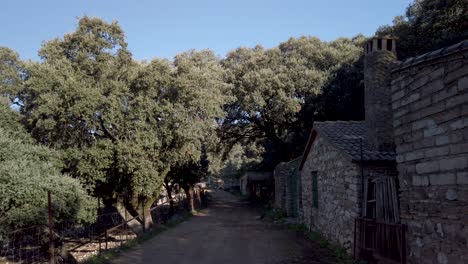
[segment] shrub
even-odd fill
[[[61,163],[58,153],[46,147],[35,144],[26,132],[15,122],[18,114],[0,104],[0,229],[0,239],[14,230],[34,225],[43,225],[47,223],[47,192],[51,191],[53,203],[54,218],[56,222],[64,221],[89,222],[94,220],[93,200],[81,186],[77,180],[60,173]]]

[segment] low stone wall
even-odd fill
[[[297,217],[300,213],[299,203],[300,204],[299,198],[300,188],[299,184],[300,182],[299,174],[297,171],[302,157],[298,158],[288,162],[282,162],[276,166],[274,171],[275,189],[275,207],[280,208],[284,210],[288,216]],[[296,172],[296,176],[292,175]],[[294,180],[293,177],[297,177]]]
[[[394,115],[394,128],[401,193],[400,200],[402,222],[408,225],[409,263],[468,263],[468,90],[468,40],[461,44],[433,52],[402,63],[393,73],[392,90],[392,104]]]
[[[350,253],[352,254],[354,234],[353,230],[355,218],[359,217],[361,208],[360,201],[361,184],[360,179],[361,172],[359,167],[344,156],[344,154],[333,147],[324,139],[318,135],[305,162],[301,171],[302,203],[302,222],[312,230],[320,233],[333,243],[338,244],[345,248]],[[312,180],[312,173],[317,171],[318,181],[318,208],[315,208],[313,203]]]
[[[287,196],[286,192],[287,186],[287,181],[289,174],[287,171],[286,163],[284,162],[280,162],[275,168],[273,174],[274,174],[275,194],[275,200],[274,204],[276,208],[279,208],[285,210],[286,206],[286,202]]]

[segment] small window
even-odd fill
[[[391,39],[387,39],[387,49],[388,51],[392,51],[393,49],[393,40]]]
[[[377,47],[378,45],[377,49],[379,50],[382,50],[382,39],[378,39],[377,42]]]
[[[312,203],[314,208],[318,208],[318,178],[317,171],[313,171],[312,174]]]

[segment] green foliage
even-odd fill
[[[265,49],[259,46],[252,48],[239,48],[229,53],[223,63],[228,72],[226,81],[233,86],[234,102],[226,106],[227,116],[223,123],[223,137],[227,140],[248,144],[252,142],[261,142],[265,148],[268,156],[264,156],[268,169],[283,160],[288,160],[302,154],[302,147],[315,115],[328,120],[327,107],[320,108],[317,102],[322,95],[325,89],[330,91],[328,95],[332,95],[336,98],[341,96],[333,92],[336,85],[332,80],[338,74],[346,78],[348,73],[353,76],[359,76],[360,72],[348,71],[342,69],[351,67],[361,56],[364,36],[358,36],[352,39],[341,38],[331,42],[325,42],[313,37],[292,38],[276,47],[271,49]],[[347,93],[351,94],[358,90],[353,86],[360,84],[352,81],[347,88]],[[350,101],[345,97],[342,101]],[[349,112],[349,108],[342,112]]]
[[[264,147],[258,144],[252,144],[243,146],[242,144],[237,143],[228,151],[225,158],[219,157],[220,153],[212,153],[209,159],[210,161],[210,173],[214,175],[218,175],[222,178],[229,179],[236,179],[241,176],[244,172],[248,170],[253,169],[257,166],[262,162],[262,157],[264,153]]]
[[[285,211],[281,209],[272,207],[269,207],[265,209],[265,218],[271,221],[277,221],[283,219],[287,217],[287,215]]]
[[[22,82],[21,74],[22,70],[22,64],[17,53],[9,48],[0,46],[0,96],[8,97],[11,101],[14,99],[13,95],[15,95],[19,88]],[[9,103],[7,100],[1,100],[5,103]]]
[[[26,186],[34,171],[37,177],[56,177],[58,182],[41,181],[58,188],[61,181],[67,181],[80,190],[77,182],[59,173],[70,174],[81,182],[89,193],[103,198],[106,203],[123,203],[132,214],[149,207],[158,196],[163,183],[190,186],[209,173],[233,178],[248,169],[270,170],[280,161],[286,161],[301,155],[314,120],[363,120],[362,45],[365,39],[362,35],[326,42],[314,37],[292,38],[271,49],[259,47],[234,49],[223,59],[217,58],[211,50],[189,51],[177,55],[173,61],[155,59],[148,62],[135,62],[128,50],[124,32],[116,22],[108,23],[98,18],[83,17],[79,20],[77,30],[62,37],[45,42],[39,52],[41,62],[21,62],[17,53],[7,48],[0,47],[0,91],[2,103],[8,105],[14,102],[20,106],[21,116],[0,107],[0,114],[10,117],[0,119],[5,158],[10,151],[12,158],[3,160],[3,169],[10,172],[9,177]],[[393,25],[380,28],[376,34],[383,35],[391,34],[400,38],[398,46],[402,56],[406,57],[447,45],[467,38],[467,7],[462,0],[420,0],[409,6],[406,16],[396,18]],[[16,172],[21,166],[30,166],[31,171]],[[18,125],[19,118],[25,127]],[[22,155],[29,158],[20,161]],[[43,146],[34,145],[34,140]]]
[[[126,242],[118,247],[107,250],[98,255],[94,255],[87,259],[82,262],[85,264],[105,264],[110,262],[121,254],[128,251],[133,249],[137,246],[153,238],[159,234],[176,226],[192,217],[194,215],[191,213],[187,213],[181,217],[170,219],[166,224],[160,225],[156,228],[145,233],[144,234]]]
[[[94,221],[93,199],[88,196],[78,181],[60,173],[62,164],[58,154],[46,147],[33,144],[33,141],[16,122],[19,115],[6,107],[0,105],[0,182],[3,182],[0,186],[0,237],[16,229],[33,225],[47,224],[47,191],[51,191],[53,202],[54,217],[58,223],[63,220]]]
[[[412,4],[408,6],[405,16],[397,16],[394,20],[392,25],[382,26],[377,30],[376,35],[391,35],[399,38],[397,44],[397,50],[401,59],[418,55],[453,44],[468,38],[468,5],[466,0],[415,0]]]
[[[133,61],[127,48],[124,33],[117,23],[107,23],[97,18],[81,18],[76,31],[54,40],[45,43],[39,53],[43,61],[26,65],[27,75],[24,88],[18,93],[23,105],[24,123],[35,139],[44,144],[63,151],[66,171],[86,184],[88,191],[110,203],[124,203],[132,214],[150,207],[158,197],[164,178],[171,169],[198,163],[203,150],[216,142],[216,121],[224,116],[223,105],[230,99],[228,86],[224,81],[225,72],[216,56],[209,50],[185,52],[176,56],[173,63],[166,60],[155,60],[139,63]]]
[[[331,253],[332,258],[334,263],[355,264],[359,264],[363,262],[354,260],[343,248],[337,245],[331,243],[319,233],[311,231],[303,224],[288,224],[288,229],[304,234],[307,238],[326,250]]]

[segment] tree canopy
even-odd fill
[[[156,59],[150,62],[134,62],[128,49],[124,34],[117,23],[106,24],[101,19],[84,17],[80,20],[76,31],[54,40],[45,43],[39,53],[43,61],[28,64],[24,89],[19,93],[26,127],[40,143],[62,150],[67,154],[65,170],[85,183],[89,191],[112,203],[116,202],[133,214],[149,209],[158,196],[164,179],[171,168],[198,161],[201,154],[202,144],[215,137],[216,120],[224,117],[223,105],[229,100],[229,86],[223,80],[225,71],[212,51],[189,51],[176,56],[173,62]]]
[[[302,150],[300,146],[304,142],[315,116],[319,115],[318,98],[323,95],[328,86],[333,85],[333,78],[343,67],[351,67],[359,58],[362,52],[361,44],[364,40],[364,36],[358,36],[352,39],[341,38],[331,42],[325,42],[313,37],[292,38],[275,48],[265,49],[259,46],[252,48],[239,48],[229,53],[223,63],[228,72],[227,82],[233,85],[233,90],[236,100],[232,103],[226,106],[227,116],[223,123],[224,137],[234,142],[245,142],[264,141],[264,145],[270,157],[270,168],[279,161],[288,160],[300,154]],[[326,112],[321,114],[322,118],[327,118]],[[354,111],[359,112],[360,106],[350,106],[358,108]],[[348,87],[352,93],[356,87]],[[351,85],[360,85],[354,81]],[[357,115],[352,117],[361,118]]]
[[[422,54],[437,49],[457,43],[468,38],[468,5],[466,0],[416,0],[407,7],[405,15],[395,17],[393,24],[380,27],[375,34],[380,35],[391,35],[398,38],[397,49],[400,58],[402,59]]]
[[[51,191],[56,221],[72,220],[90,222],[94,220],[94,201],[82,187],[79,181],[59,172],[63,164],[58,153],[44,146],[40,146],[34,143],[32,138],[28,135],[19,122],[19,115],[4,105],[0,105],[0,179],[1,183],[0,188],[0,237],[7,235],[14,229],[35,225],[46,224],[47,220],[46,214],[47,210],[47,191]]]
[[[76,30],[59,38],[44,42],[39,52],[40,61],[21,62],[18,54],[9,48],[0,47],[0,134],[0,178],[8,184],[1,186],[2,203],[0,211],[3,220],[13,225],[17,216],[11,208],[30,204],[37,208],[43,207],[46,189],[64,189],[60,194],[64,216],[86,219],[82,213],[89,198],[85,192],[134,216],[147,211],[159,196],[162,185],[167,188],[177,184],[188,190],[205,175],[213,174],[234,177],[246,169],[271,170],[278,162],[290,160],[301,155],[314,120],[360,120],[364,119],[362,46],[366,39],[363,35],[329,41],[307,36],[291,38],[275,47],[267,49],[260,46],[236,48],[220,59],[210,50],[190,50],[179,54],[172,60],[135,61],[128,49],[124,32],[118,23],[85,16],[79,20]],[[455,43],[468,37],[467,7],[463,0],[418,0],[409,6],[405,16],[395,18],[394,24],[379,28],[376,35],[393,35],[399,38],[397,46],[401,59]],[[84,206],[69,207],[67,203],[74,199]],[[137,219],[140,223],[149,224],[152,219]],[[65,191],[65,185],[73,186],[73,193]],[[31,189],[34,182],[40,182],[40,188]],[[7,108],[13,103],[18,113]],[[21,199],[15,199],[15,192],[23,195]]]

